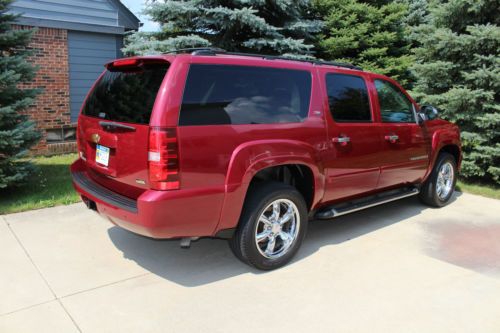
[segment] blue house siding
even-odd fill
[[[110,3],[104,0],[99,1],[85,0],[64,1],[58,0],[19,0],[14,4],[13,8],[18,8],[24,10],[26,16],[30,16],[44,18],[62,19],[63,20],[74,21],[91,20],[92,23],[105,25],[112,24],[116,25],[117,21],[118,15]],[[66,15],[71,15],[74,19],[66,19]]]
[[[121,49],[123,45],[123,34],[129,30],[138,30],[140,21],[118,0],[15,0],[10,7],[10,12],[22,15],[18,20],[19,24],[23,25],[63,29],[68,30],[68,51],[71,122],[76,121],[80,107],[90,87],[104,69],[103,65],[111,60],[121,57]]]
[[[10,13],[19,15],[15,23],[18,29],[37,27],[31,44],[37,51],[37,55],[32,61],[40,68],[39,73],[32,83],[33,87],[46,87],[28,112],[37,121],[37,125],[44,133],[42,139],[34,150],[39,154],[48,154],[75,151],[75,126],[81,106],[89,90],[104,68],[104,64],[122,56],[120,51],[123,46],[123,37],[126,32],[140,29],[140,21],[118,0],[14,0],[9,6]],[[59,71],[53,69],[55,58],[60,62]]]
[[[76,121],[78,116],[79,111],[85,97],[92,85],[104,69],[103,65],[108,62],[120,56],[120,51],[117,47],[122,38],[121,36],[73,31],[68,31],[68,46],[70,97],[71,121]]]
[[[136,30],[139,26],[139,20],[118,0],[16,0],[10,7],[10,12],[21,15],[18,24],[58,28],[72,30],[117,34],[122,34],[128,30]]]

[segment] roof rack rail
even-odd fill
[[[221,53],[225,53],[227,52],[223,49],[214,47],[195,47],[191,48],[186,48],[178,49],[167,52],[167,54],[178,54],[189,53],[193,55],[215,55]]]
[[[319,60],[317,61],[312,61],[316,64],[321,65],[329,65],[339,67],[343,67],[356,70],[363,71],[363,68],[359,66],[349,63],[340,62],[330,61],[325,61]]]
[[[329,65],[333,66],[349,68],[349,69],[364,70],[360,67],[349,63],[337,62],[325,61],[313,59],[303,59],[283,56],[275,55],[266,55],[246,53],[230,52],[224,52],[223,54],[243,56],[256,57],[272,60],[286,60],[293,61],[310,63],[316,65]]]
[[[188,48],[173,50],[167,53],[174,53],[178,54],[183,53],[189,53],[193,55],[197,55],[214,56],[218,54],[222,54],[239,56],[256,57],[269,60],[286,60],[293,61],[310,63],[316,65],[327,65],[352,69],[359,70],[364,70],[360,67],[349,63],[326,61],[311,59],[303,59],[283,56],[275,55],[269,55],[248,53],[238,52],[229,52],[223,49],[214,47],[198,47],[196,48]]]

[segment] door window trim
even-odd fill
[[[363,75],[348,73],[333,71],[325,71],[323,77],[324,89],[324,93],[327,100],[328,113],[330,118],[334,124],[373,124],[376,122],[374,109],[373,104],[371,99],[370,88],[368,84],[369,82],[367,78]],[[362,79],[365,85],[368,100],[368,104],[370,113],[370,120],[352,121],[340,121],[335,119],[332,112],[328,98],[329,98],[328,92],[327,75],[339,75],[350,76]]]
[[[373,84],[373,88],[376,95],[378,106],[378,111],[380,119],[380,123],[385,124],[418,124],[418,119],[417,117],[415,104],[413,102],[408,96],[400,87],[388,80],[384,78],[383,78],[376,77],[372,79]],[[413,120],[412,121],[402,122],[393,122],[383,121],[382,116],[381,108],[380,104],[380,100],[378,91],[376,87],[376,81],[381,81],[389,84],[402,94],[410,103],[412,107]]]
[[[419,125],[418,116],[415,105],[412,101],[412,108],[414,116],[414,123],[418,125]]]

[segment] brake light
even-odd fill
[[[149,148],[148,152],[149,178],[151,188],[158,190],[174,190],[180,188],[179,173],[179,160],[178,153],[177,132],[176,128],[152,127],[151,126],[149,136]]]
[[[132,66],[136,66],[139,62],[139,60],[137,59],[124,59],[122,60],[117,60],[112,63],[112,66],[115,67],[121,67]]]

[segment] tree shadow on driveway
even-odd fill
[[[122,251],[125,258],[133,261],[152,273],[184,286],[191,287],[207,284],[246,273],[257,274],[265,273],[252,268],[242,263],[234,257],[226,241],[217,239],[202,239],[192,244],[190,250],[180,249],[178,240],[155,240],[133,234],[118,227],[113,227],[108,230],[110,238],[117,248]],[[313,254],[323,246],[339,244],[376,231],[396,223],[404,222],[408,218],[418,215],[425,209],[431,209],[419,202],[417,198],[411,197],[330,220],[310,222],[307,235],[296,257],[289,265],[293,264]]]

